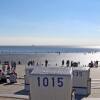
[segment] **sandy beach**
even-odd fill
[[[41,54],[37,55],[39,54],[31,55],[22,55],[24,56],[19,55],[15,56],[17,55],[12,55],[8,56],[10,55],[4,56],[5,55],[0,55],[3,58],[0,60],[5,61],[5,60],[8,61],[12,61],[10,60],[16,61],[16,64],[19,60],[21,61],[21,65],[17,65],[16,68],[17,75],[18,79],[17,78],[17,83],[13,84],[0,84],[0,100],[28,100],[29,97],[28,96],[29,92],[28,94],[24,89],[24,83],[25,67],[27,66],[27,62],[30,60],[34,60],[40,64],[44,64],[45,59],[48,59],[49,63],[49,66],[51,63],[51,66],[55,66],[56,62],[58,65],[59,66],[61,66],[61,62],[64,58],[65,61],[69,59],[70,60],[76,61],[80,61],[81,63],[81,67],[83,64],[86,65],[92,60],[95,61],[95,60],[99,60],[100,58],[100,53],[91,54],[75,53],[71,54],[69,53],[67,54]],[[89,98],[100,98],[100,67],[96,68],[91,68],[90,71],[90,77],[92,78],[91,85],[91,94],[87,97],[83,99],[89,100],[87,99]],[[18,59],[19,58],[21,59]]]
[[[25,70],[25,66],[23,65],[19,65],[21,66],[17,65],[16,70],[18,76],[17,83],[11,84],[5,84],[7,83],[3,84],[0,84],[0,100],[28,100],[28,96],[29,92],[28,94],[24,89],[24,76],[25,72],[24,74]]]
[[[25,92],[24,87],[24,76],[25,72],[24,74],[25,70],[25,65],[17,65],[16,69],[18,76],[17,83],[10,85],[12,84],[0,84],[0,100],[28,100],[28,94],[29,93]],[[91,93],[88,97],[87,96],[84,100],[86,99],[87,100],[90,98],[100,98],[100,67],[96,68],[91,68],[90,71],[90,77],[92,78],[91,87]],[[12,96],[12,94],[15,95],[17,95],[15,96],[17,97]],[[6,96],[9,94],[9,97]],[[18,95],[20,95],[20,97],[17,96]],[[11,99],[10,97],[11,95]],[[24,95],[26,96],[23,96]]]

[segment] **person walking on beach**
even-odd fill
[[[46,68],[48,64],[48,60],[45,60],[45,66]]]
[[[96,66],[94,67],[98,67],[98,61],[95,61],[94,65]]]
[[[18,61],[19,66],[21,63],[21,61]]]
[[[35,65],[35,61],[33,59],[32,63],[33,67]]]
[[[71,61],[71,68],[73,65],[73,61]]]
[[[64,60],[62,60],[62,66],[64,66]]]
[[[16,70],[16,62],[11,62],[11,70]]]
[[[68,59],[66,62],[66,66],[69,67],[70,61]]]
[[[13,65],[14,70],[16,70],[16,62],[14,62]]]

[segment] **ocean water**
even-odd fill
[[[100,52],[100,48],[98,47],[88,47],[90,46],[86,47],[80,47],[76,46],[78,47],[72,46],[0,46],[0,53],[58,53],[56,52],[65,53],[82,53],[82,52],[86,53],[89,52],[87,53],[92,52]]]

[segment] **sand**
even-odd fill
[[[14,97],[15,95],[20,95],[21,96],[25,95],[26,97],[24,98],[27,100],[28,96],[27,94],[29,93],[25,92],[24,87],[24,76],[25,72],[24,74],[25,70],[25,66],[23,65],[20,66],[18,65],[17,64],[16,71],[18,75],[17,83],[13,84],[0,84],[0,100],[26,100],[24,99],[20,98],[22,99],[18,98],[15,98],[15,97],[12,98],[11,99],[10,97],[10,96],[9,97],[9,98],[7,97],[8,98],[3,98],[5,97],[3,95],[5,95],[5,96],[6,97],[7,94],[8,95],[10,95],[11,95],[11,96],[12,97],[12,96],[13,93]]]
[[[25,100],[25,99],[21,98],[12,98],[8,97],[10,98],[5,98],[1,96],[2,94],[6,94],[4,95],[8,94],[13,95],[11,94],[16,95],[20,95],[21,96],[25,95],[26,100],[29,100],[28,99],[28,94],[30,93],[25,92],[24,89],[24,79],[25,69],[25,65],[17,65],[16,69],[18,76],[17,83],[13,84],[0,84],[0,95],[1,93],[0,98],[0,100]],[[86,100],[90,99],[88,98],[100,98],[100,67],[96,68],[91,68],[90,71],[90,77],[92,78],[91,85],[91,93],[87,98],[86,96],[87,99]],[[92,99],[94,100],[96,99]]]

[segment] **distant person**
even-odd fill
[[[18,62],[19,66],[21,63],[19,60]]]
[[[32,63],[33,67],[35,65],[35,61],[33,59]]]
[[[93,61],[91,61],[91,67],[94,67]]]
[[[57,62],[56,65],[57,67]]]
[[[48,60],[45,60],[45,66],[46,68],[48,64]]]
[[[88,66],[90,67],[94,67],[93,61],[91,61]]]
[[[27,65],[30,66],[30,61],[28,61]]]
[[[66,66],[69,67],[70,61],[68,59],[66,62]]]
[[[59,54],[60,56],[60,51],[58,52]]]
[[[62,66],[64,66],[64,60],[62,60]]]
[[[98,61],[95,61],[95,67],[98,67]]]
[[[73,65],[73,61],[71,61],[71,68]]]
[[[14,70],[16,70],[16,62],[14,62],[13,65]]]
[[[78,65],[80,65],[80,62],[78,62]]]
[[[39,65],[37,61],[36,67],[37,66]]]

